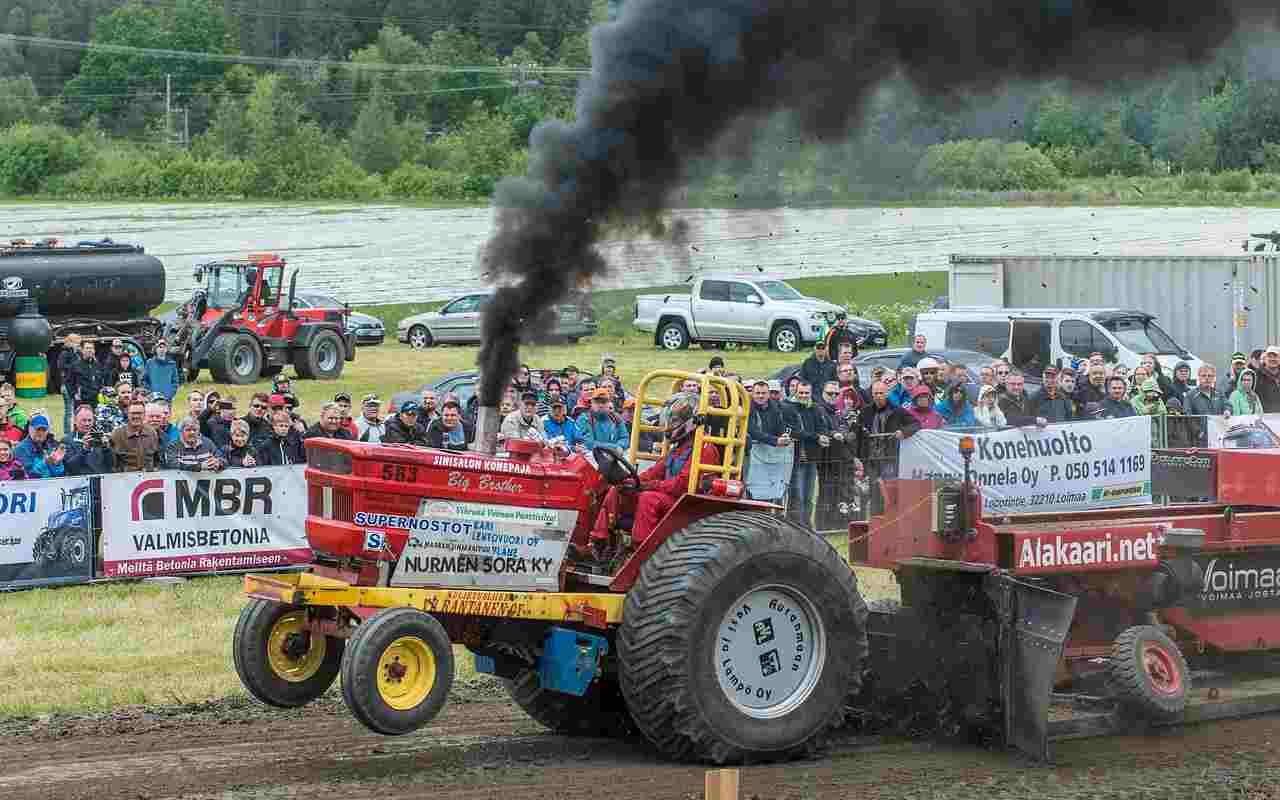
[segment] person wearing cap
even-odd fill
[[[533,392],[527,391],[522,393],[518,407],[509,413],[504,419],[501,426],[499,440],[503,441],[515,439],[523,439],[537,441],[545,441],[545,432],[542,420],[537,413],[537,395]]]
[[[380,401],[376,394],[367,394],[362,400],[362,413],[360,418],[356,420],[358,434],[357,440],[362,442],[377,443],[384,441],[387,423],[379,414]],[[419,408],[415,425],[415,438],[425,445],[425,427],[420,424],[421,412]]]
[[[326,438],[351,441],[355,438],[342,424],[342,409],[337,401],[324,404],[319,421],[304,433],[302,439],[321,438]],[[273,431],[279,414],[289,414],[285,409],[274,413],[272,420]],[[292,417],[289,422],[292,428]]]
[[[725,371],[725,362],[722,356],[714,355],[709,361],[707,370],[712,374],[718,376],[722,376]]]
[[[1229,409],[1229,399],[1218,391],[1215,366],[1203,362],[1197,371],[1197,384],[1184,394],[1182,400],[1185,414],[1195,416],[1219,416]]]
[[[904,367],[899,370],[897,385],[889,391],[888,400],[894,406],[905,408],[909,407],[912,403],[911,399],[915,388],[920,382],[920,375],[916,367]]]
[[[856,357],[858,353],[859,338],[848,328],[848,317],[846,311],[842,310],[836,313],[835,323],[826,334],[825,341],[827,352],[836,356],[840,355],[842,346],[849,346],[851,357]]]
[[[770,379],[768,382],[768,388],[769,400],[780,403],[783,401],[783,389],[782,382],[777,379]]]
[[[598,447],[607,447],[623,453],[629,446],[630,438],[628,429],[621,417],[614,409],[612,394],[608,388],[602,386],[595,389],[590,396],[590,405],[588,410],[577,419],[577,436],[587,450],[593,450]]]
[[[134,400],[130,405],[126,424],[114,430],[110,435],[111,449],[114,455],[115,472],[151,471],[156,469],[157,463],[161,448],[156,431],[146,424],[146,404],[139,400]]]
[[[1248,357],[1245,353],[1238,351],[1232,354],[1229,368],[1219,381],[1217,387],[1217,393],[1224,397],[1229,397],[1235,389],[1240,374],[1247,366]]]
[[[1255,390],[1261,403],[1265,413],[1271,413],[1280,412],[1280,346],[1270,345],[1263,351],[1261,369],[1256,376]]]
[[[627,396],[624,385],[617,373],[615,358],[606,354],[602,359],[600,374],[597,379],[597,386],[610,389],[615,412],[620,413]]]
[[[822,387],[826,383],[837,379],[837,370],[835,362],[830,359],[826,340],[820,340],[815,343],[813,352],[802,364],[798,373],[800,381],[807,383],[812,387]]]
[[[920,374],[920,384],[928,388],[935,401],[942,399],[944,392],[944,387],[941,374],[943,367],[942,362],[932,357],[927,356],[918,362],[916,368]],[[912,406],[916,405],[914,391],[912,397]]]
[[[141,382],[148,390],[161,395],[171,402],[176,395],[179,387],[182,383],[182,372],[175,361],[169,357],[167,341],[162,337],[156,343],[153,357],[147,360],[141,371]]]
[[[115,368],[120,356],[126,353],[124,346],[123,340],[119,338],[113,338],[110,342],[108,348],[98,350],[96,353],[98,367],[104,375],[104,378],[108,378]]]
[[[271,433],[267,440],[256,448],[256,459],[259,464],[265,466],[280,466],[306,463],[306,454],[302,436],[294,429],[291,418],[287,411],[280,410],[270,415]],[[338,413],[335,406],[334,417]]]
[[[65,473],[64,459],[66,450],[51,434],[49,417],[44,412],[38,412],[31,417],[28,427],[28,436],[15,447],[14,454],[28,476],[35,478],[62,477]]]
[[[560,397],[553,399],[550,403],[550,411],[547,417],[543,419],[543,427],[545,435],[548,441],[560,440],[567,449],[581,452],[586,448],[578,438],[576,421],[567,416],[565,399]]]
[[[1170,384],[1169,396],[1182,401],[1187,393],[1195,387],[1196,383],[1192,380],[1190,363],[1180,360],[1175,366]]]
[[[415,400],[408,400],[401,405],[396,415],[386,420],[381,437],[381,442],[385,444],[402,444],[427,447],[427,439],[421,434],[417,423],[421,410],[420,404]]]
[[[278,393],[269,396],[268,401],[269,408],[268,417],[270,419],[274,412],[281,410],[290,413],[291,423],[296,431],[300,434],[305,434],[308,426],[301,416],[293,412],[292,408],[286,396]]]
[[[219,456],[218,450],[211,441],[200,433],[198,420],[187,416],[178,425],[179,439],[162,450],[161,463],[163,469],[191,472],[219,472],[226,466]]]
[[[1076,403],[1069,393],[1059,384],[1059,371],[1051,366],[1045,368],[1042,374],[1042,391],[1030,404],[1033,416],[1044,419],[1049,423],[1056,423],[1072,421],[1078,417]]]
[[[1163,417],[1167,415],[1167,408],[1164,403],[1157,379],[1153,377],[1148,377],[1140,384],[1138,395],[1132,398],[1131,402],[1137,415]]]
[[[341,427],[350,434],[350,438],[354,440],[358,437],[358,430],[353,418],[352,409],[352,398],[349,392],[340,392],[334,396],[334,401],[338,406],[340,410],[341,420]],[[302,429],[306,430],[305,423]]]

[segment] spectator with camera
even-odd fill
[[[63,439],[66,454],[64,460],[66,475],[71,476],[105,474],[112,472],[113,458],[110,447],[110,433],[96,426],[96,420],[93,408],[83,403],[74,411],[72,432]]]
[[[50,434],[50,422],[48,416],[38,411],[30,420],[28,428],[28,437],[17,445],[14,454],[27,474],[35,478],[61,477],[66,473],[63,461],[66,453],[65,448]]]
[[[179,430],[179,439],[164,449],[161,463],[165,469],[189,472],[219,472],[226,466],[219,455],[218,450],[211,441],[200,433],[198,420],[188,416],[177,426]]]

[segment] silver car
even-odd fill
[[[438,344],[476,344],[481,342],[481,320],[484,307],[494,292],[490,290],[470,293],[451,299],[440,310],[409,316],[400,321],[397,331],[398,340],[419,349]],[[570,344],[596,333],[597,325],[593,318],[589,294],[576,293],[554,308],[555,319],[549,323],[547,338],[553,340],[567,340]]]

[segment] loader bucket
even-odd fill
[[[1005,575],[991,577],[996,582],[992,593],[1000,618],[1000,664],[1004,733],[1005,743],[1038,760],[1048,761],[1048,712],[1055,676],[1075,611],[1077,598],[1013,579]]]

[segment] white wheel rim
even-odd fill
[[[418,348],[424,347],[426,339],[424,330],[419,329],[411,330],[410,341],[411,346]]]
[[[794,332],[788,328],[778,332],[776,339],[777,350],[781,352],[793,352],[796,346],[796,338]]]
[[[663,333],[663,344],[666,349],[679,349],[683,339],[682,335],[678,329],[672,328],[667,328]]]
[[[791,713],[808,699],[818,684],[825,660],[826,637],[821,618],[810,601],[792,588],[778,585],[767,585],[752,589],[739,598],[724,615],[717,630],[714,655],[717,680],[728,701],[741,713],[757,719],[776,719]]]

